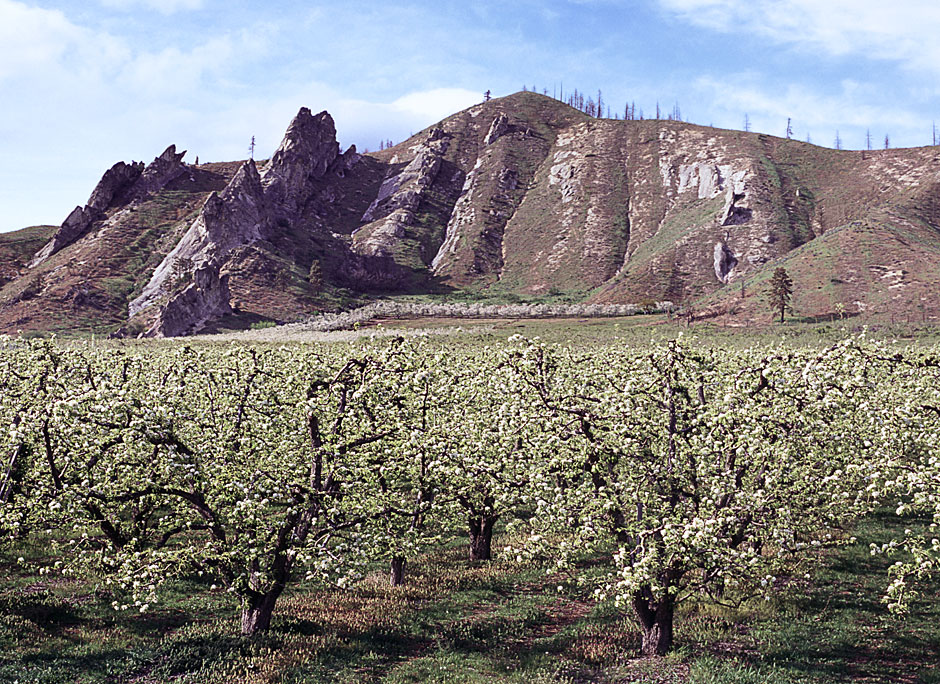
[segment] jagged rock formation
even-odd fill
[[[142,162],[118,162],[105,173],[92,193],[85,207],[75,207],[52,238],[35,256],[29,266],[38,265],[60,250],[87,234],[94,223],[105,219],[108,211],[120,207],[133,201],[138,201],[158,191],[185,172],[185,165],[181,162],[186,152],[176,153],[175,145],[171,145],[146,168]]]
[[[739,261],[725,243],[716,242],[714,248],[714,269],[716,278],[723,283],[729,282],[729,276]]]
[[[210,261],[202,263],[193,270],[189,284],[171,299],[171,304],[163,309],[147,334],[151,336],[172,337],[185,335],[197,332],[212,319],[232,313],[229,301],[228,275],[220,275],[218,264]]]
[[[107,171],[97,185],[84,208],[78,206],[72,211],[52,238],[35,256],[29,266],[35,266],[84,235],[94,222],[101,219],[116,197],[121,197],[140,177],[144,169],[143,162],[133,162],[129,164],[118,162]]]
[[[187,151],[177,153],[175,145],[170,145],[166,150],[144,169],[139,178],[130,188],[128,194],[128,201],[139,200],[161,190],[183,174],[187,172],[187,167],[182,161]]]
[[[203,323],[214,316],[229,313],[228,298],[212,289],[221,287],[223,281],[219,276],[219,265],[234,247],[260,240],[267,214],[260,177],[253,161],[247,161],[222,193],[210,195],[203,206],[199,216],[177,245],[158,266],[141,294],[129,304],[129,316],[133,318],[175,289],[192,274],[202,273],[201,282],[189,284],[164,306],[161,318],[172,322],[157,321],[152,327],[155,332],[178,327],[184,315],[174,309],[179,308],[190,314],[198,309],[201,300],[205,308],[192,317]]]
[[[487,134],[484,139],[484,145],[489,145],[491,144],[504,135],[510,130],[510,125],[509,118],[503,113],[499,113],[493,121]]]
[[[564,294],[598,303],[697,302],[696,307],[754,317],[763,309],[760,284],[765,269],[785,263],[796,283],[796,306],[825,313],[838,303],[850,311],[926,311],[931,305],[940,247],[940,152],[935,148],[856,152],[830,150],[790,140],[669,121],[619,121],[595,119],[533,92],[471,106],[390,149],[363,155],[351,147],[342,155],[330,114],[300,109],[270,161],[187,166],[172,146],[150,165],[117,164],[105,174],[86,206],[75,210],[27,267],[21,255],[0,264],[0,329],[11,330],[93,320],[112,330],[124,322],[127,334],[184,335],[220,321],[287,320],[310,314],[336,298],[405,292],[487,291],[525,297]]]
[[[336,139],[335,125],[331,116],[325,111],[313,116],[308,108],[302,108],[289,126],[281,144],[272,157],[264,173],[262,180],[266,200],[278,215],[274,218],[294,218],[299,212],[310,193],[310,182],[322,177],[339,156],[339,145]]]
[[[309,109],[303,107],[291,123],[281,144],[261,175],[252,160],[245,163],[222,193],[210,195],[197,218],[182,239],[158,266],[141,294],[129,304],[129,316],[133,318],[160,303],[156,319],[149,327],[148,334],[177,336],[179,330],[194,331],[210,320],[230,313],[228,278],[220,273],[233,250],[267,239],[275,230],[299,219],[311,192],[311,183],[325,175],[340,160],[340,170],[345,171],[354,164],[355,149],[348,157],[340,158],[333,119],[325,111],[313,117]]]

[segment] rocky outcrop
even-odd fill
[[[725,283],[729,282],[729,276],[739,261],[737,259],[726,243],[716,241],[713,251],[714,258],[713,259],[715,275],[720,282]]]
[[[129,316],[134,317],[170,293],[193,272],[210,264],[220,264],[233,248],[253,242],[261,238],[268,213],[260,177],[253,161],[247,161],[240,169],[222,193],[210,195],[197,218],[182,239],[157,267],[141,294],[129,304]]]
[[[584,168],[584,161],[575,151],[563,149],[556,152],[553,157],[553,164],[550,168],[549,177],[549,186],[558,186],[561,201],[564,205],[575,199],[580,188],[579,173]],[[571,138],[559,136],[559,146],[567,144]]]
[[[473,244],[471,261],[466,268],[467,274],[474,275],[494,274],[498,275],[502,267],[502,247],[505,225],[515,209],[514,195],[519,183],[518,170],[505,166],[499,169],[492,183],[487,183],[483,188],[480,173],[482,162],[481,158],[475,167],[467,176],[460,195],[445,229],[443,242],[431,262],[432,271],[436,274],[443,273],[454,265],[452,261],[461,242],[471,236]],[[486,195],[484,207],[478,214],[476,204],[480,203],[481,195]]]
[[[187,172],[187,167],[182,161],[186,151],[177,154],[175,145],[171,145],[146,168],[142,162],[119,162],[106,171],[94,190],[84,208],[78,207],[73,210],[53,237],[35,256],[28,266],[33,267],[41,263],[57,252],[78,240],[89,232],[93,224],[106,218],[106,212],[134,201],[139,201],[161,190],[172,181]]]
[[[330,171],[341,174],[353,167],[359,158],[354,148],[340,156],[333,119],[325,111],[315,116],[306,108],[302,108],[291,123],[282,142],[261,175],[253,161],[245,162],[222,193],[210,195],[196,219],[181,240],[159,265],[141,294],[128,305],[131,318],[164,300],[156,321],[147,334],[164,335],[177,330],[195,331],[212,317],[229,311],[227,279],[220,272],[232,250],[270,238],[280,226],[289,226],[299,219],[313,191],[313,183]],[[194,324],[186,326],[182,323],[187,315],[193,315]],[[179,290],[191,275],[193,282]]]
[[[44,230],[24,248],[0,256],[0,315],[0,331],[95,323],[158,335],[189,334],[234,308],[238,325],[262,318],[287,321],[308,315],[342,297],[453,291],[584,297],[595,303],[706,302],[732,288],[743,311],[762,280],[759,270],[791,258],[803,265],[793,273],[837,272],[832,282],[842,300],[898,309],[897,296],[928,302],[939,246],[937,149],[873,151],[863,157],[786,140],[671,121],[597,119],[532,92],[479,104],[388,150],[360,156],[353,147],[341,154],[330,115],[301,109],[268,163],[224,162],[188,167],[172,146],[150,165],[118,164],[107,172],[84,207],[77,208],[56,231]],[[853,275],[878,266],[905,277],[877,290]],[[43,259],[65,247],[66,251],[30,272],[26,265],[46,242]],[[803,286],[800,291],[829,307],[829,290]],[[908,261],[926,243],[937,247],[917,268]],[[825,241],[823,250],[794,248],[812,240]],[[894,228],[917,241],[893,240]]]
[[[444,239],[431,263],[432,269],[436,274],[448,258],[456,252],[459,242],[467,227],[472,226],[476,220],[476,211],[474,205],[474,193],[478,171],[482,164],[482,159],[478,159],[476,164],[466,177],[459,197],[445,229]]]
[[[144,163],[138,162],[126,163],[122,161],[117,163],[106,171],[92,193],[85,207],[76,207],[69,215],[54,235],[33,258],[28,266],[33,267],[41,263],[57,252],[87,234],[93,223],[104,218],[106,210],[123,200],[130,188],[134,187],[144,170]]]
[[[393,253],[397,240],[404,238],[408,227],[413,225],[422,199],[438,177],[449,143],[443,129],[437,128],[432,130],[413,158],[400,172],[392,174],[383,181],[377,197],[363,215],[362,222],[369,224],[355,233],[353,247],[359,254],[377,257],[389,256]]]
[[[493,121],[484,139],[484,145],[489,145],[510,131],[510,126],[509,119],[504,113],[500,113]]]
[[[733,175],[727,189],[726,199],[719,222],[721,226],[728,226],[741,225],[749,222],[753,214],[750,204],[745,181],[746,171],[739,171]]]
[[[296,216],[310,193],[310,182],[323,176],[339,155],[339,145],[336,139],[335,123],[326,110],[314,116],[307,107],[300,109],[288,128],[283,139],[264,172],[262,182],[268,204],[282,216]]]
[[[128,165],[124,162],[118,162],[105,173],[90,196],[86,209],[103,211],[112,206],[124,203],[121,196],[126,193],[129,188],[135,187],[145,170],[144,162],[132,162]]]
[[[145,335],[160,337],[173,337],[191,334],[197,332],[209,321],[232,312],[229,302],[228,275],[220,275],[219,263],[210,261],[199,266],[191,273],[191,280],[186,287],[176,294],[161,308],[155,321]]]
[[[54,235],[33,258],[29,264],[30,268],[37,266],[54,254],[86,234],[94,221],[102,216],[99,212],[85,210],[81,207],[76,207],[69,215]]]
[[[343,179],[347,173],[360,161],[362,155],[359,154],[355,145],[351,145],[348,149],[336,158],[328,170],[328,171]]]
[[[708,199],[718,196],[724,188],[725,181],[734,173],[732,165],[720,165],[712,163],[697,162],[692,164],[679,166],[679,181],[678,190],[679,194],[693,190],[697,191],[698,199]]]
[[[128,201],[139,200],[149,195],[157,193],[173,181],[188,172],[188,166],[182,162],[187,151],[176,153],[176,145],[170,145],[167,149],[145,168],[137,180],[130,189],[128,195]]]

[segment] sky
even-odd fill
[[[383,139],[397,142],[447,116],[482,100],[484,90],[501,97],[525,88],[601,93],[616,113],[630,100],[649,117],[658,103],[667,112],[678,102],[683,118],[694,123],[741,130],[746,114],[751,130],[783,136],[790,118],[794,137],[833,147],[837,132],[845,149],[863,149],[869,131],[875,146],[905,147],[931,144],[934,120],[940,126],[940,8],[939,0],[413,0],[338,0],[0,0],[0,233],[36,224],[60,224],[75,205],[84,204],[103,172],[117,161],[151,160],[172,143],[200,162],[245,159],[252,136],[257,140],[256,159],[270,156],[300,106],[333,114],[341,145],[376,150]]]

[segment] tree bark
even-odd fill
[[[404,575],[406,560],[404,556],[395,556],[391,559],[390,568],[390,585],[394,587],[400,586],[404,584]]]
[[[265,592],[256,592],[244,599],[242,608],[241,621],[241,633],[245,636],[252,636],[257,633],[264,632],[269,629],[276,602],[283,590],[283,586],[278,586]]]
[[[499,516],[482,514],[471,516],[469,523],[470,540],[469,559],[473,561],[491,560],[491,547],[493,527]]]
[[[649,656],[663,656],[671,650],[673,643],[673,621],[675,605],[671,597],[660,601],[653,601],[651,594],[647,589],[634,594],[633,606],[642,629],[642,635],[641,654]]]

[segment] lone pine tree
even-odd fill
[[[793,284],[791,279],[786,271],[782,266],[775,269],[770,281],[769,302],[773,311],[779,311],[781,324],[784,320],[784,314],[789,305],[793,289]]]

